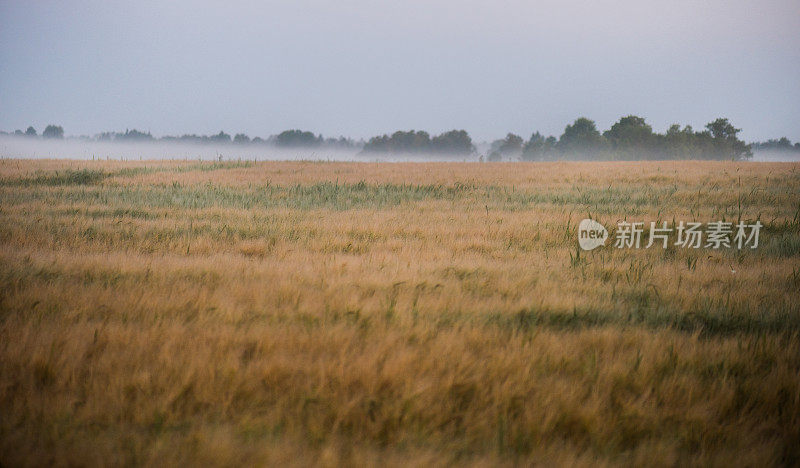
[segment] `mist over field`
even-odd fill
[[[67,139],[32,139],[9,135],[0,135],[0,158],[19,159],[131,160],[172,160],[233,161],[237,160],[256,161],[293,161],[297,160],[320,161],[387,162],[438,162],[478,161],[492,150],[488,143],[478,143],[474,154],[460,155],[413,153],[363,154],[360,148],[345,149],[325,148],[283,148],[267,145],[247,145],[170,142],[112,142],[73,138]],[[753,150],[752,162],[800,162],[800,152]],[[591,158],[576,154],[562,160],[586,160]]]
[[[775,151],[773,150],[754,150],[751,161],[756,162],[800,162],[800,152]]]
[[[223,160],[256,160],[260,161],[281,160],[327,160],[336,161],[357,160],[357,150],[311,149],[304,148],[284,149],[263,145],[253,146],[214,144],[199,144],[175,142],[107,142],[75,139],[53,140],[36,140],[14,137],[0,137],[0,156],[6,158],[40,159],[117,160],[202,160],[206,161]]]
[[[320,161],[388,162],[439,161],[443,162],[478,161],[478,155],[407,154],[392,154],[386,155],[360,154],[360,149],[302,148],[290,149],[264,145],[201,144],[174,142],[153,142],[145,143],[123,142],[104,142],[75,139],[53,140],[34,140],[8,136],[0,136],[0,158],[41,159],[112,160],[142,161],[155,160],[174,160],[231,161],[236,160],[259,161],[293,161],[297,160]]]

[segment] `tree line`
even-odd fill
[[[145,132],[134,129],[126,129],[126,132],[104,132],[97,135],[93,138],[82,138],[102,142],[176,142],[202,144],[225,144],[256,145],[261,144],[287,148],[309,148],[322,147],[336,149],[358,149],[364,147],[364,142],[343,137],[335,138],[324,138],[321,134],[317,135],[309,131],[295,130],[287,130],[264,139],[257,137],[251,138],[243,133],[238,133],[232,136],[222,131],[213,135],[206,135],[186,134],[179,136],[165,136],[158,138],[154,137],[150,132]],[[40,136],[44,139],[64,139],[64,132],[62,126],[48,125]],[[17,130],[10,135],[37,138],[38,136],[36,129],[31,126],[25,131]],[[0,135],[9,135],[5,132],[0,132]]]
[[[504,139],[494,141],[489,151],[488,160],[516,159],[527,160],[588,159],[606,160],[662,159],[745,159],[752,156],[752,147],[736,137],[741,130],[736,128],[725,118],[720,118],[708,123],[703,131],[696,131],[689,125],[682,127],[675,123],[664,133],[656,133],[643,117],[630,115],[621,118],[607,130],[601,133],[593,120],[582,117],[567,126],[559,138],[552,136],[546,137],[535,131],[527,141],[517,135],[509,133]]]
[[[452,130],[433,137],[424,131],[409,130],[411,131],[398,131],[392,134],[373,137],[364,145],[362,153],[428,153],[451,154],[470,154],[475,152],[475,147],[469,134],[463,130]]]
[[[264,139],[239,133],[232,136],[222,131],[213,135],[201,135],[189,134],[156,138],[151,133],[132,129],[121,132],[104,132],[93,138],[97,141],[140,142],[178,142],[204,144],[266,145],[284,148],[317,148],[351,150],[361,150],[361,154],[438,154],[471,155],[490,161],[511,160],[542,161],[568,159],[602,160],[667,159],[748,159],[754,150],[800,151],[800,143],[792,144],[787,137],[748,144],[738,138],[741,129],[734,127],[727,118],[719,118],[705,125],[704,130],[696,131],[690,126],[671,125],[664,133],[655,132],[643,117],[629,115],[619,119],[607,130],[600,132],[593,120],[582,117],[567,125],[559,137],[543,135],[536,130],[527,140],[510,132],[505,138],[493,141],[483,154],[479,154],[469,134],[464,130],[452,130],[433,136],[424,131],[409,130],[376,136],[365,142],[344,137],[329,138],[299,129],[287,130]],[[45,139],[59,139],[65,137],[62,126],[48,125],[40,136]],[[16,130],[13,135],[34,138],[39,136],[32,125],[26,131]]]
[[[63,127],[54,125],[48,125],[42,133],[42,137],[45,139],[63,139],[64,135]],[[18,129],[9,134],[15,136],[23,136],[31,138],[35,138],[39,135],[33,126],[29,126],[24,132]],[[6,132],[0,131],[0,135],[10,135]]]
[[[800,152],[800,142],[792,143],[787,137],[783,137],[779,139],[771,139],[764,142],[757,142],[752,144],[752,149],[760,151],[770,151],[793,152]]]
[[[656,133],[643,117],[631,115],[620,118],[610,129],[601,133],[593,120],[583,117],[566,126],[559,138],[534,132],[527,141],[518,135],[510,133],[504,138],[492,142],[485,157],[489,161],[512,160],[543,160],[578,159],[598,160],[659,159],[744,159],[752,156],[751,146],[736,137],[741,130],[736,128],[725,118],[720,118],[708,123],[703,131],[694,131],[691,126],[672,125],[664,134]],[[456,129],[431,138],[427,132],[410,130],[374,137],[363,148],[363,153],[437,153],[470,154],[475,152],[475,146],[466,131]]]

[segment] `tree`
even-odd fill
[[[791,141],[786,137],[781,137],[776,143],[776,148],[785,150],[787,149],[791,149],[792,147]]]
[[[397,152],[403,152],[407,153],[412,152],[424,152],[430,149],[430,136],[427,132],[410,130],[411,131],[397,131],[390,137],[389,142],[391,150]]]
[[[574,121],[572,125],[567,125],[564,132],[559,139],[558,146],[559,150],[565,153],[576,155],[594,155],[603,148],[604,142],[603,138],[596,128],[595,122],[585,117],[580,117]]]
[[[338,137],[340,138],[329,138],[325,139],[323,143],[326,147],[330,148],[339,149],[351,149],[356,147],[356,143],[350,139],[343,136]]]
[[[63,139],[63,134],[64,132],[62,127],[50,124],[46,127],[42,134],[43,138],[52,139]]]
[[[522,146],[524,141],[521,137],[517,135],[509,132],[500,147],[499,151],[504,154],[511,155],[519,154],[522,150]]]
[[[147,141],[153,141],[153,137],[148,131],[147,133],[139,131],[135,129],[126,130],[124,134],[118,133],[114,134],[114,140],[125,141],[132,141],[136,142]]]
[[[658,156],[658,147],[657,135],[653,133],[651,126],[646,123],[644,118],[633,115],[623,117],[608,130],[603,135],[611,147],[616,152],[624,157],[628,158],[639,157],[652,158]]]
[[[37,136],[37,132],[34,127],[30,126],[26,129],[25,134],[26,136],[33,137]]]
[[[234,143],[241,144],[247,144],[251,142],[250,138],[245,134],[239,133],[234,136],[233,141]]]
[[[691,158],[692,154],[696,154],[696,139],[695,134],[691,126],[687,125],[682,130],[679,124],[672,124],[669,128],[664,136],[660,140],[662,144],[665,157],[669,159],[682,159]]]
[[[502,160],[503,157],[515,158],[521,156],[524,140],[519,136],[509,132],[504,139],[498,140],[492,143],[488,160],[491,161]]]
[[[220,131],[217,135],[211,136],[210,139],[212,142],[221,143],[230,143],[231,141],[231,136],[222,131]]]
[[[396,131],[390,136],[384,135],[371,138],[364,147],[364,152],[384,152],[407,153],[418,153],[430,151],[431,147],[431,142],[430,135],[424,131],[408,130],[410,131]]]
[[[373,137],[366,143],[362,151],[366,153],[375,152],[386,152],[390,151],[390,144],[389,146],[390,137],[384,134],[384,135]]]
[[[727,118],[719,118],[705,125],[714,140],[714,147],[716,155],[737,160],[752,157],[751,146],[738,139],[737,134],[742,130],[736,128],[729,122]]]
[[[312,132],[297,130],[285,130],[275,137],[275,141],[278,146],[285,147],[312,147],[317,146],[321,143],[321,139],[317,138]]]
[[[451,130],[435,137],[431,141],[431,147],[436,152],[454,154],[470,154],[474,152],[475,148],[470,136],[465,130]]]
[[[796,143],[793,145],[791,141],[786,137],[782,137],[779,139],[770,139],[764,142],[756,142],[751,145],[753,149],[759,150],[782,151],[795,151],[800,148],[800,143]]]
[[[367,153],[376,152],[417,153],[423,153],[427,152],[453,154],[468,154],[474,151],[474,146],[467,132],[463,130],[453,130],[431,138],[427,132],[412,130],[408,131],[397,131],[390,136],[386,135],[377,136],[370,139],[364,146],[363,152]]]
[[[727,118],[719,118],[705,125],[705,127],[711,132],[713,138],[720,139],[735,138],[736,134],[741,130],[735,128],[728,120]]]
[[[527,160],[540,160],[545,159],[554,155],[556,149],[557,139],[552,136],[546,138],[537,131],[531,135],[530,139],[525,144],[523,148],[522,159]]]

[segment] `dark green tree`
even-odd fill
[[[521,137],[517,135],[512,133],[508,133],[502,144],[499,149],[501,153],[509,155],[515,155],[519,154],[522,150],[523,145],[524,141]]]
[[[390,146],[392,151],[404,153],[415,152],[423,152],[429,150],[430,146],[430,137],[428,133],[424,131],[396,131],[390,138]]]
[[[462,130],[453,130],[431,138],[427,132],[411,130],[409,131],[397,131],[390,136],[384,135],[373,137],[364,145],[363,152],[370,153],[390,152],[399,153],[427,153],[468,154],[474,151],[474,146],[467,132]]]
[[[652,159],[660,157],[659,144],[657,135],[653,133],[651,126],[646,123],[644,118],[633,115],[624,116],[608,130],[603,135],[611,149],[614,151],[614,156],[625,159]]]
[[[504,158],[519,158],[522,152],[524,140],[519,136],[509,132],[504,139],[498,140],[492,143],[488,160],[491,161],[498,161]]]
[[[250,138],[245,134],[241,133],[239,133],[234,136],[233,141],[234,143],[239,144],[247,144],[251,142]]]
[[[231,141],[231,136],[222,131],[215,135],[210,137],[211,142],[222,143],[230,143]]]
[[[752,157],[751,146],[738,139],[737,135],[741,130],[734,127],[727,118],[719,118],[705,125],[714,141],[714,151],[715,155],[726,159],[730,158],[736,160]]]
[[[474,152],[475,148],[471,138],[465,130],[451,130],[435,137],[431,141],[432,148],[435,152],[451,154],[470,154]]]
[[[558,149],[569,156],[590,157],[597,155],[604,147],[604,139],[597,129],[594,121],[584,117],[580,117],[574,121],[572,125],[567,125],[564,132],[561,136],[558,143]]]
[[[321,142],[321,138],[317,138],[312,132],[299,130],[298,128],[293,130],[287,130],[282,132],[274,138],[276,144],[281,147],[313,147],[318,146]]]
[[[695,134],[691,126],[687,125],[682,130],[679,124],[672,124],[669,128],[666,133],[661,139],[665,159],[683,159],[690,158],[692,153],[696,151],[696,139]]]
[[[391,136],[385,135],[371,138],[364,147],[364,152],[382,152],[405,153],[419,153],[426,152],[431,150],[431,142],[430,135],[424,131],[408,130],[410,131],[396,131]]]
[[[548,159],[554,157],[556,149],[557,139],[552,136],[545,138],[542,134],[537,131],[531,135],[530,139],[525,144],[523,148],[522,159],[531,161]]]
[[[62,139],[64,132],[62,127],[50,124],[46,127],[42,134],[43,138],[52,139]]]
[[[126,130],[125,134],[119,133],[115,134],[114,140],[123,141],[133,141],[137,142],[148,141],[153,141],[153,136],[148,132],[142,132],[135,129]]]
[[[793,145],[791,141],[786,137],[782,137],[779,139],[770,139],[764,142],[757,142],[752,144],[752,149],[758,150],[781,151],[794,151],[800,148],[800,143],[796,143]]]

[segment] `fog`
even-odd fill
[[[267,144],[218,144],[208,143],[198,144],[179,142],[114,142],[83,139],[37,139],[14,136],[0,136],[0,158],[37,159],[116,160],[195,160],[212,161],[216,160],[231,161],[235,160],[276,161],[310,160],[315,161],[355,161],[366,162],[375,161],[390,162],[413,161],[478,161],[478,155],[459,156],[415,154],[406,155],[396,154],[359,154],[360,148],[346,150],[323,148],[280,148]]]
[[[368,162],[474,162],[486,157],[489,145],[485,143],[476,144],[477,152],[472,155],[416,154],[361,154],[359,148],[347,150],[324,148],[280,148],[267,144],[197,144],[181,142],[112,142],[73,138],[61,140],[56,139],[46,140],[4,135],[0,135],[0,159],[64,159],[87,160],[174,160],[233,161],[239,160],[256,161],[345,161]],[[752,162],[800,162],[800,152],[776,151],[754,151]],[[566,160],[592,160],[573,156]],[[519,160],[514,157],[502,160]]]
[[[800,151],[755,151],[754,149],[751,161],[758,162],[800,162]]]

